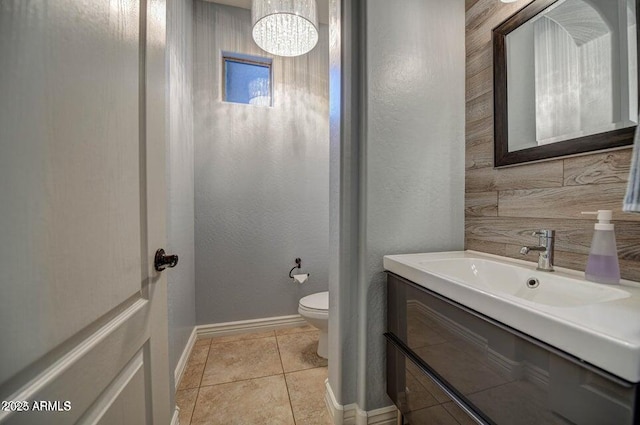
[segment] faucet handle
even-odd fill
[[[541,230],[532,232],[532,236],[536,236],[549,238],[553,238],[555,234],[555,230],[551,230],[543,229]]]

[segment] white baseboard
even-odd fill
[[[299,314],[295,315],[285,316],[257,319],[196,326],[198,338],[205,338],[246,333],[266,331],[301,326],[307,323]]]
[[[178,386],[183,374],[187,364],[187,362],[197,338],[197,327],[194,327],[190,336],[180,357],[177,364],[174,372],[174,376],[175,390],[177,391]]]
[[[355,403],[347,405],[340,405],[337,401],[327,379],[325,382],[325,403],[331,418],[334,425],[355,425],[356,421],[356,414],[357,406]]]
[[[361,416],[367,420],[362,424],[373,425],[397,425],[397,419],[398,411],[395,405],[385,407],[368,411],[363,411],[358,409],[357,415]]]
[[[180,410],[178,406],[176,406],[174,412],[170,425],[180,425],[179,418],[179,410]]]
[[[326,391],[325,394],[325,402],[334,425],[396,425],[397,421],[397,409],[394,405],[369,411],[365,411],[361,409],[354,403],[347,405],[340,405],[337,401],[333,392],[327,380],[325,382]]]

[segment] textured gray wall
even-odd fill
[[[362,272],[359,278],[360,300],[367,309],[360,316],[360,371],[358,404],[367,411],[389,404],[385,389],[385,348],[382,334],[385,330],[386,290],[381,258],[387,254],[455,250],[464,249],[464,133],[465,93],[465,5],[463,0],[407,0],[402,2],[378,0],[367,2],[366,58],[367,86],[367,117],[362,170],[361,220]]]
[[[338,403],[345,405],[356,403],[360,409],[368,411],[390,405],[385,386],[385,349],[383,335],[385,329],[386,292],[382,261],[384,254],[454,250],[463,249],[464,221],[464,166],[465,8],[463,0],[394,1],[386,0],[330,0],[331,39],[331,81],[330,292],[329,354],[335,361],[329,362],[329,383]]]
[[[465,5],[463,0],[409,0],[401,1],[378,0],[366,2],[366,25],[366,119],[361,156],[360,254],[359,301],[363,309],[359,317],[358,405],[363,409],[370,410],[391,404],[385,392],[385,348],[383,334],[385,330],[386,288],[381,258],[386,254],[456,250],[464,249],[464,138],[465,92]]]
[[[255,45],[251,38],[250,11],[196,0],[195,4],[194,77],[196,285],[198,295],[196,300],[197,322],[203,324],[296,314],[299,299],[307,294],[327,290],[328,270],[329,122],[328,113],[328,29],[323,25],[318,46],[309,54],[296,58],[274,58],[274,107],[262,107],[222,102],[220,93],[221,51],[270,57]],[[310,281],[300,287],[286,276],[296,257],[303,258],[303,271],[311,273]]]
[[[167,167],[168,204],[167,227],[167,249],[169,253],[176,253],[180,257],[178,266],[167,271],[168,287],[170,376],[173,383],[174,370],[195,325],[195,266],[194,243],[194,164],[192,81],[193,48],[192,44],[193,22],[193,0],[168,0],[167,5],[168,24],[167,29],[167,57],[169,68],[169,89]]]
[[[358,334],[358,320],[359,310],[357,281],[358,277],[359,177],[360,109],[364,83],[361,73],[362,58],[364,51],[361,47],[360,30],[364,15],[361,10],[361,4],[365,0],[330,0],[329,5],[330,27],[330,227],[329,285],[330,308],[329,321],[329,382],[337,402],[344,405],[355,402],[357,394]]]

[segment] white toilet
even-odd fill
[[[327,292],[320,292],[303,297],[299,302],[298,312],[308,323],[319,329],[320,333],[317,354],[324,359],[328,358],[328,321],[329,293]]]

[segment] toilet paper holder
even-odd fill
[[[294,277],[292,274],[292,273],[296,268],[300,269],[301,267],[301,258],[296,258],[295,261],[296,265],[294,267],[293,266],[289,272],[289,278],[293,279]],[[308,274],[307,272],[307,276],[310,276],[309,272]]]

